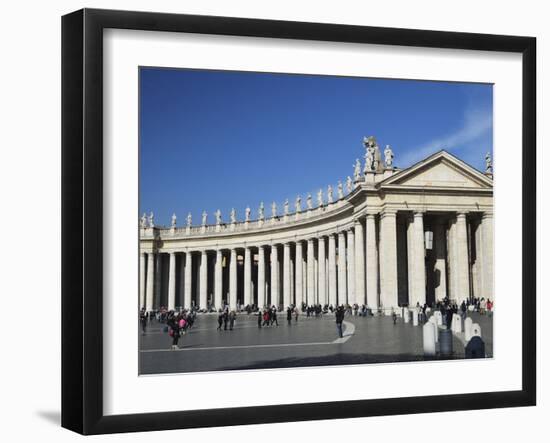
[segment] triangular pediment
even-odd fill
[[[474,188],[492,188],[492,179],[488,177],[461,160],[445,151],[439,151],[439,152],[392,176],[380,183],[381,188],[388,185],[395,185],[413,187]]]

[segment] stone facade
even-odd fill
[[[200,226],[193,226],[189,215],[186,227],[177,227],[175,215],[169,228],[152,223],[152,216],[140,219],[140,305],[148,310],[164,306],[170,309],[195,307],[219,309],[227,304],[234,310],[248,304],[285,306],[292,304],[357,304],[387,311],[404,304],[415,305],[448,297],[459,302],[473,296],[493,299],[493,171],[484,174],[445,151],[440,151],[407,169],[400,170],[392,166],[393,154],[386,150],[386,161],[377,162],[377,153],[369,138],[365,168],[360,174],[355,167],[353,186],[348,181],[347,192],[340,186],[336,197],[323,199],[322,190],[318,194],[318,206],[314,208],[309,199],[304,211],[298,199],[293,214],[286,203],[283,215],[277,217],[277,207],[273,204],[271,217],[266,221],[262,206],[255,221],[247,208],[245,221],[238,221],[233,211],[230,223],[224,224],[219,213],[215,224],[209,225],[204,214]]]

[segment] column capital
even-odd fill
[[[482,213],[482,219],[494,218],[493,217],[493,212],[491,211],[487,211]]]
[[[374,219],[377,214],[378,213],[371,212],[367,212],[366,217],[366,219]]]
[[[457,211],[456,214],[457,219],[462,218],[466,218],[466,217],[468,213],[468,211],[464,211],[460,210],[462,211]]]
[[[426,211],[422,210],[414,210],[413,213],[413,217],[416,218],[422,218],[424,215]]]
[[[397,215],[397,211],[396,209],[392,209],[386,208],[380,213],[380,217],[382,218],[391,217],[395,218]]]

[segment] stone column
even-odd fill
[[[457,264],[458,264],[457,287],[457,303],[461,303],[463,300],[467,300],[470,294],[469,256],[468,249],[467,220],[466,213],[462,212],[457,213],[456,238]]]
[[[271,250],[271,305],[275,305],[278,309],[280,303],[279,292],[279,267],[278,250],[277,245],[273,244]]]
[[[347,283],[348,301],[350,304],[357,303],[359,304],[355,290],[355,244],[354,233],[352,229],[347,230]]]
[[[260,246],[258,250],[258,306],[261,307],[267,304],[266,302],[265,283],[265,246]]]
[[[414,236],[414,219],[413,214],[407,214],[407,233],[406,237],[407,243],[407,265],[408,287],[408,300],[409,306],[415,306],[414,297],[415,290],[414,273],[414,259],[415,261],[414,247],[415,245],[413,240]]]
[[[218,309],[222,308],[223,292],[223,257],[222,250],[218,249],[216,252],[216,256],[214,280],[214,304],[217,310]]]
[[[162,278],[162,253],[155,253],[155,281],[154,286],[153,307],[160,307],[161,300]]]
[[[493,247],[493,214],[489,212],[485,212],[482,217],[481,229],[482,249],[482,262],[481,272],[482,278],[481,297],[494,301],[493,274],[494,265],[493,262],[494,258]]]
[[[155,272],[154,274],[155,258],[155,254],[151,252],[147,254],[147,265],[146,288],[146,300],[145,307],[148,312],[153,310],[154,288],[154,280]]]
[[[191,304],[192,293],[191,295],[192,287],[192,253],[188,251],[185,255],[185,265],[184,288],[184,300],[183,304],[185,309],[191,309]]]
[[[176,286],[176,257],[174,251],[169,254],[169,272],[168,295],[168,303],[167,310],[175,310]]]
[[[457,222],[455,217],[455,219],[451,220],[449,224],[447,244],[448,263],[449,269],[449,284],[448,293],[449,297],[453,299],[457,299],[457,278],[458,274],[457,269],[456,238],[456,226]]]
[[[347,284],[347,265],[346,254],[345,233],[342,231],[338,233],[338,291],[337,304],[342,305],[348,303]]]
[[[315,262],[314,251],[314,239],[308,239],[307,242],[307,303],[310,305],[315,304],[315,293],[314,289],[315,281],[315,277],[314,272],[315,268],[314,260]]]
[[[145,298],[146,292],[146,260],[145,253],[141,251],[140,255],[139,268],[139,308],[141,309],[146,307],[146,296]]]
[[[251,290],[252,275],[251,270],[251,251],[249,247],[245,247],[244,256],[244,305],[252,305]]]
[[[324,305],[328,303],[327,294],[326,255],[325,244],[325,237],[319,237],[318,242],[318,303]]]
[[[303,247],[301,241],[296,241],[295,258],[295,302],[298,309],[302,310],[303,294]]]
[[[356,295],[355,299],[358,300],[358,304],[361,305],[365,303],[369,304],[369,300],[366,300],[365,285],[365,255],[364,230],[362,222],[358,220],[354,223],[355,233],[355,287]]]
[[[204,249],[201,253],[200,271],[199,292],[199,305],[201,309],[207,309],[207,271],[208,267],[207,258],[207,253]]]
[[[412,270],[412,278],[413,290],[411,299],[411,291],[409,291],[409,301],[411,306],[416,306],[417,302],[422,306],[426,301],[425,249],[424,242],[423,213],[415,210],[413,217],[412,240],[413,249],[412,262],[409,266],[409,269]]]
[[[377,309],[379,305],[378,292],[378,258],[376,240],[376,223],[374,214],[367,214],[366,219],[366,298],[366,302],[369,307]],[[365,297],[363,295],[361,299],[361,304],[364,303]]]
[[[329,240],[328,245],[328,258],[329,262],[328,264],[329,286],[329,304],[332,304],[332,306],[337,306],[337,278],[336,257],[335,234],[330,234],[328,237]]]
[[[291,285],[290,264],[290,243],[286,242],[283,247],[283,308],[286,309],[291,303],[291,298],[290,289]]]
[[[234,247],[231,251],[230,256],[229,278],[230,282],[229,295],[229,306],[231,310],[237,310],[237,251]]]
[[[387,314],[393,307],[397,307],[398,303],[397,278],[397,268],[396,211],[386,210],[381,214],[380,225],[380,247],[379,251],[380,261],[380,303]]]
[[[434,230],[434,241],[435,263],[434,269],[436,276],[435,296],[436,300],[442,300],[447,296],[446,277],[446,255],[445,246],[446,242],[445,227],[442,219],[438,218],[435,223]]]

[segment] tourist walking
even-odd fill
[[[233,330],[234,325],[236,318],[236,312],[232,310],[229,315],[229,318],[230,330]]]
[[[339,337],[342,338],[343,336],[343,328],[342,324],[344,319],[344,315],[345,313],[343,306],[341,306],[336,309],[335,315],[336,319],[336,324]]]
[[[172,344],[171,349],[173,350],[177,350],[178,348],[178,341],[180,337],[180,332],[177,317],[173,316],[168,319],[168,320],[167,324],[169,328],[169,334],[172,338]]]
[[[257,323],[259,328],[261,329],[262,325],[263,318],[262,311],[260,310],[258,310],[257,316],[258,318]]]
[[[292,318],[292,308],[289,306],[287,309],[287,320],[288,326],[291,326]]]
[[[218,316],[218,325],[217,330],[221,330],[222,325],[224,320],[224,316],[223,312],[220,312]]]

